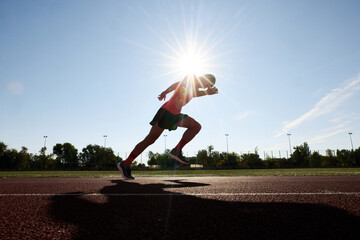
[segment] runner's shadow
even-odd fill
[[[206,184],[174,180],[163,183],[142,185],[136,182],[113,180],[114,185],[104,187],[101,192],[105,196],[56,196],[52,198],[51,210],[52,216],[64,224],[76,226],[77,231],[73,233],[73,239],[275,239],[357,239],[359,235],[360,218],[349,214],[345,211],[337,208],[315,204],[235,202],[201,198],[189,195],[173,195],[177,193],[165,190],[171,188],[182,188],[206,186]]]

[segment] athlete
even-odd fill
[[[187,128],[177,146],[169,152],[169,156],[181,163],[186,164],[190,164],[183,155],[182,152],[183,147],[195,137],[201,129],[201,125],[195,120],[189,116],[181,113],[182,107],[188,103],[192,98],[201,96],[217,94],[219,90],[214,85],[216,80],[214,75],[210,74],[206,74],[199,77],[194,75],[186,77],[182,80],[173,84],[159,95],[158,98],[161,101],[166,99],[166,95],[174,90],[172,97],[162,105],[150,123],[152,127],[149,133],[144,140],[137,144],[126,160],[117,164],[117,167],[121,172],[124,179],[135,179],[131,174],[130,167],[135,158],[143,152],[146,148],[157,140],[165,129],[171,131],[177,129],[177,127],[182,127]]]

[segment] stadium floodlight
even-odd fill
[[[292,151],[290,138],[291,134],[287,134],[289,141],[290,155],[291,156],[292,155]]]
[[[46,139],[49,137],[47,136],[43,136],[44,140],[44,157],[42,161],[42,170],[44,167],[44,161],[46,157]]]
[[[44,140],[44,148],[46,148],[46,139],[49,137],[47,136],[43,136]]]
[[[347,133],[349,134],[352,148],[352,151],[354,151],[352,139],[352,133],[351,132]]]
[[[104,139],[104,151],[102,164],[102,168],[103,168],[105,161],[106,147],[106,139],[108,136],[107,135],[103,135]]]
[[[103,135],[104,139],[104,149],[106,149],[106,141],[107,135]]]
[[[227,154],[229,154],[228,143],[228,138],[229,134],[225,134],[226,138],[227,150]],[[227,161],[228,167],[229,169],[229,157],[227,157]]]
[[[165,144],[165,148],[164,153],[166,152],[166,139],[167,135],[163,135],[164,137]]]
[[[226,138],[227,149],[227,153],[229,153],[228,146],[228,138],[229,134],[225,134]]]

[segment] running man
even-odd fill
[[[186,164],[190,164],[183,155],[182,152],[183,147],[195,137],[201,129],[201,125],[195,120],[189,116],[181,113],[182,107],[188,103],[192,98],[201,96],[217,94],[219,90],[214,85],[216,80],[214,75],[210,74],[206,74],[200,77],[194,76],[189,76],[180,81],[173,84],[158,96],[159,101],[165,100],[168,93],[174,91],[173,96],[166,102],[160,108],[150,123],[152,127],[149,133],[144,140],[137,144],[126,160],[117,164],[117,167],[121,172],[124,179],[135,179],[131,174],[130,167],[135,158],[141,154],[146,148],[157,140],[165,129],[171,131],[177,129],[177,127],[182,127],[187,128],[178,144],[168,155],[181,163]]]

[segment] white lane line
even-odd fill
[[[281,192],[279,193],[185,193],[126,193],[65,193],[61,194],[49,193],[8,193],[0,194],[0,197],[16,197],[39,196],[37,197],[46,196],[54,197],[58,196],[62,197],[71,196],[107,196],[111,197],[113,196],[118,197],[137,196],[144,197],[151,196],[149,197],[156,196],[215,196],[311,196],[334,195],[349,195],[360,196],[360,192],[310,192],[306,193],[300,192],[293,192],[287,193]]]

